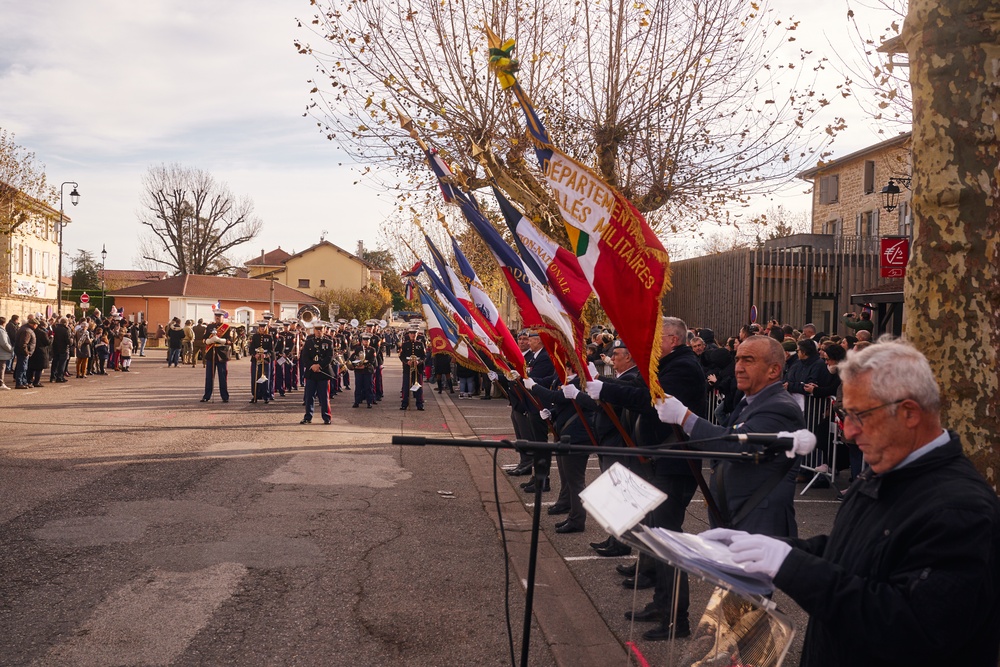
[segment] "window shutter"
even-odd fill
[[[864,194],[870,194],[874,192],[875,188],[875,162],[870,160],[865,162],[864,167],[864,179],[863,184]]]

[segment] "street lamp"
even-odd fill
[[[898,205],[898,201],[901,191],[896,182],[900,183],[910,190],[912,179],[907,177],[895,176],[889,179],[887,184],[881,191],[882,199],[883,203],[882,208],[889,212],[895,210]]]
[[[57,287],[57,316],[62,317],[62,265],[63,243],[64,211],[64,189],[65,185],[69,184],[73,186],[70,196],[72,205],[76,206],[79,203],[80,195],[77,190],[78,184],[75,182],[63,182],[60,187],[60,218],[57,232],[58,236],[59,255],[58,264]]]
[[[106,261],[107,253],[105,244],[102,244],[102,249],[101,253],[102,259],[101,286],[102,290],[101,309],[101,315],[104,316],[105,310],[105,304],[106,288],[105,284],[106,276]]]

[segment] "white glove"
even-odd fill
[[[510,375],[510,380],[515,381],[521,378],[520,373],[515,370],[511,370]]]
[[[489,371],[487,374],[489,379],[494,382],[498,380],[498,375],[497,373],[493,371]]]
[[[816,436],[810,431],[806,429],[801,429],[794,432],[783,431],[778,433],[778,437],[785,437],[793,439],[793,448],[784,452],[788,458],[793,458],[797,455],[807,455],[812,452],[816,445],[817,441]]]
[[[575,385],[571,384],[566,384],[562,386],[562,392],[564,396],[568,399],[573,400],[580,394],[580,390]]]
[[[668,424],[682,425],[688,412],[687,407],[680,401],[672,396],[669,395],[654,404],[655,409],[661,422]]]
[[[530,391],[537,383],[534,381],[529,377],[523,379],[523,383],[526,388]]]
[[[547,409],[543,409],[539,411],[539,415],[542,420],[546,421],[550,420],[552,416],[550,411]]]
[[[725,528],[715,528],[703,532],[697,535],[703,539],[718,542],[728,546],[733,538],[737,536],[744,536],[750,534],[744,531]]]
[[[784,542],[764,535],[751,534],[734,536],[729,546],[734,562],[741,564],[748,573],[763,573],[773,580],[792,547]]]
[[[592,378],[596,378],[600,377],[597,370],[596,365],[592,362],[588,362],[588,370]]]
[[[599,380],[593,379],[586,383],[586,392],[593,400],[599,400],[603,383]]]

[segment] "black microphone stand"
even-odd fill
[[[453,439],[398,435],[392,437],[392,444],[414,446],[437,445],[457,447],[473,447],[483,449],[512,449],[533,457],[534,505],[533,509],[521,652],[521,667],[527,667],[530,641],[530,631],[540,525],[543,486],[549,475],[552,454],[599,454],[654,458],[734,460],[750,463],[759,463],[769,460],[777,454],[790,449],[790,442],[778,443],[769,446],[760,452],[706,452],[657,448],[605,447],[588,444],[570,444],[566,435],[557,443],[517,440],[488,441],[468,439]]]

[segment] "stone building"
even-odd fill
[[[55,311],[58,294],[58,269],[59,251],[58,234],[59,212],[46,203],[19,193],[18,210],[27,217],[11,233],[5,233],[10,223],[7,219],[0,221],[0,314],[8,317],[13,314],[41,313],[46,316]],[[72,219],[64,214],[63,223],[69,223]]]

